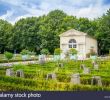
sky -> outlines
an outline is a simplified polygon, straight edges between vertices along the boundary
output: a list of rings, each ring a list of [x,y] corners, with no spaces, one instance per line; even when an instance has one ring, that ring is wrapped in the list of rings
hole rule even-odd
[[[103,15],[110,7],[110,0],[0,0],[0,19],[2,19],[6,20],[11,23],[13,24],[19,20],[19,19],[28,17],[37,16],[41,16],[45,14],[47,14],[51,11],[57,9],[62,10],[69,15],[71,15],[75,16],[79,18],[80,17],[86,17],[90,19],[98,18],[99,17]]]

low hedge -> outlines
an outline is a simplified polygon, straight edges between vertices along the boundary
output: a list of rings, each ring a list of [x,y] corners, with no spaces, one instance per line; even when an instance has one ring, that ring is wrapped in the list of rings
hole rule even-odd
[[[30,87],[22,85],[23,84],[16,84],[8,82],[0,81],[0,91],[31,91],[36,89],[31,87]]]
[[[85,85],[80,84],[82,85],[74,85],[70,83],[59,82],[52,80],[47,81],[49,80],[36,80],[38,81],[33,80],[20,78],[16,78],[0,76],[0,91],[10,91],[8,90],[13,91],[33,91],[37,90],[54,91],[52,90],[57,91],[101,91],[105,90],[106,91],[110,91],[110,87],[104,87],[106,86],[101,87],[97,86]]]

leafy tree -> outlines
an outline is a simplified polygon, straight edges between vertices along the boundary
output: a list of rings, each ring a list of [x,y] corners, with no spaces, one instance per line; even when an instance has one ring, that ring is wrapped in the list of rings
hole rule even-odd
[[[83,32],[88,33],[88,35],[93,36],[94,37],[96,29],[97,29],[95,21],[91,21],[87,18],[79,18],[76,29]]]
[[[20,51],[24,48],[25,48],[31,51],[37,51],[37,48],[39,48],[41,43],[40,40],[41,39],[39,34],[38,33],[38,19],[34,17],[29,18],[23,19],[22,19],[17,22],[14,26],[13,31],[13,35],[12,39],[13,49],[15,49],[19,51]]]
[[[40,48],[46,48],[48,49],[50,53],[54,53],[54,49],[59,47],[60,41],[59,34],[63,32],[65,30],[61,27],[64,27],[62,26],[64,18],[67,16],[63,11],[57,10],[53,10],[55,11],[52,11],[46,16],[41,17],[40,21],[41,23],[39,27],[39,33],[41,36],[41,43]]]
[[[49,53],[48,49],[42,49],[41,51],[41,55],[42,54],[48,55]]]
[[[2,52],[2,53],[7,50],[9,51],[17,50],[15,51],[19,52],[25,48],[31,51],[35,51],[38,55],[43,48],[47,48],[51,54],[53,54],[55,49],[60,47],[60,41],[59,34],[60,34],[70,29],[75,29],[86,33],[91,36],[96,38],[98,41],[99,54],[104,54],[109,53],[110,47],[110,10],[108,10],[106,14],[99,18],[98,19],[90,20],[87,18],[77,18],[74,16],[70,16],[60,10],[56,10],[52,11],[46,15],[45,15],[38,17],[30,17],[23,19],[25,18],[20,19],[18,22],[17,21],[13,27],[10,23],[6,22],[8,21],[0,20],[0,52]]]
[[[12,25],[6,21],[0,19],[0,52],[3,53],[5,51],[10,49],[9,43],[10,39],[10,38],[12,35],[11,36]]]
[[[13,54],[9,52],[6,51],[4,54],[8,61],[9,63],[9,60],[13,58]]]
[[[97,27],[98,27],[97,31],[95,35],[98,41],[99,52],[100,54],[104,54],[109,53],[110,45],[110,9],[109,9],[106,14],[105,14],[100,18],[96,20],[97,22]]]

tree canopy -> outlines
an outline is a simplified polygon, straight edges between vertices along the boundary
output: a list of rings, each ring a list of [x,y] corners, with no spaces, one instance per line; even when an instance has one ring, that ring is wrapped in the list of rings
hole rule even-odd
[[[60,10],[56,10],[52,11],[46,15],[44,15],[37,17],[31,17],[23,18],[16,22],[15,25],[12,26],[9,22],[2,20],[0,20],[0,52],[2,52],[2,53],[7,50],[7,51],[9,50],[13,52],[15,50],[18,52],[23,51],[21,50],[25,49],[36,52],[36,53],[40,53],[40,51],[44,48],[48,49],[51,54],[53,54],[55,49],[60,47],[60,41],[59,34],[60,34],[70,29],[75,29],[84,32],[88,33],[88,35],[95,37],[98,41],[99,54],[105,54],[109,52],[110,48],[110,9],[109,9],[106,14],[105,13],[102,17],[92,20],[87,19],[89,18],[77,18],[76,16],[72,16],[68,15],[62,11]]]
[[[10,48],[9,43],[11,36],[12,32],[11,32],[13,27],[12,26],[11,24],[6,21],[0,19],[0,52],[4,52],[5,50],[9,50],[9,46]]]

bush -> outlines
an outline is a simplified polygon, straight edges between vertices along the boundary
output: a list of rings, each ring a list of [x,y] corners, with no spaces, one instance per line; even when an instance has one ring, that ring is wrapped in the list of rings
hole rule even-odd
[[[31,51],[27,53],[30,55],[36,55],[36,52],[32,51],[31,53]]]
[[[56,48],[54,51],[55,56],[56,55],[61,55],[59,54],[63,51],[59,48]]]
[[[42,54],[48,55],[49,53],[48,49],[42,49],[41,51],[41,55]]]
[[[20,53],[21,55],[25,55],[29,54],[29,50],[23,49]]]
[[[13,54],[9,52],[5,52],[4,54],[8,61],[13,58]]]
[[[72,47],[69,51],[69,53],[73,55],[76,54],[77,54],[77,50],[73,48]]]

